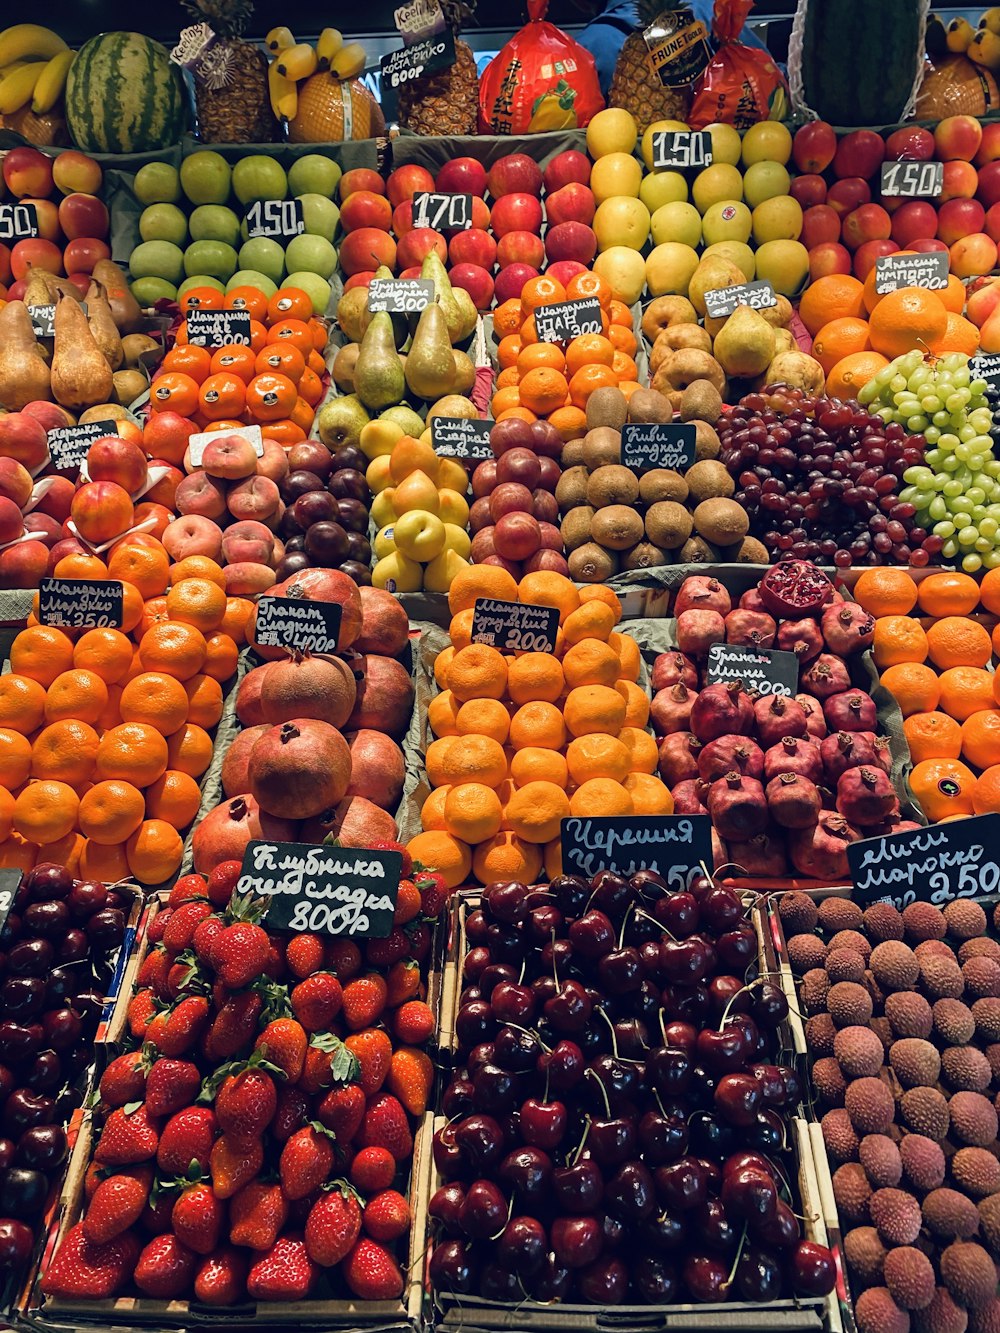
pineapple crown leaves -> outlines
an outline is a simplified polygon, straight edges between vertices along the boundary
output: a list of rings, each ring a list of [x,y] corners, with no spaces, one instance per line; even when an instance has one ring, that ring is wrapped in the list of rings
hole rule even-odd
[[[314,1035],[308,1044],[315,1049],[328,1053],[334,1053],[330,1068],[331,1075],[335,1082],[344,1084],[356,1081],[360,1073],[360,1064],[357,1058],[344,1044],[338,1036],[328,1032]]]
[[[248,0],[182,0],[184,9],[196,20],[207,23],[218,36],[225,38],[238,38],[244,31],[253,13],[253,4]]]

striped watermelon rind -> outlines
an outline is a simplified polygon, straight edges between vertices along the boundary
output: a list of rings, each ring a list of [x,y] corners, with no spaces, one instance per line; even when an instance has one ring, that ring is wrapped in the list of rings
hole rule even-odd
[[[185,101],[178,75],[164,46],[140,34],[129,32],[112,32],[93,37],[81,47],[69,73],[65,94],[66,118],[73,143],[83,151],[105,153],[138,153],[158,150],[179,142],[186,126]]]

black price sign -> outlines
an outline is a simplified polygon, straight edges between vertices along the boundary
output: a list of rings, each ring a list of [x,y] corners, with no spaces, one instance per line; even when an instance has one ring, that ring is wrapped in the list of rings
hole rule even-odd
[[[886,836],[873,837],[849,845],[847,851],[855,899],[862,907],[885,899],[901,909],[917,900],[926,901],[941,907],[953,900],[995,895],[1000,889],[1000,814],[993,813]]]
[[[655,131],[652,136],[652,165],[654,169],[672,169],[701,168],[711,165],[713,160],[711,135],[706,131]]]
[[[428,279],[376,279],[371,280],[368,289],[368,310],[372,313],[387,311],[391,313],[419,313],[436,298],[434,282]]]
[[[0,931],[15,903],[18,892],[21,886],[23,875],[21,871],[12,867],[0,868]]]
[[[670,891],[687,891],[696,876],[713,867],[710,817],[704,816],[668,816],[572,817],[562,819],[560,836],[563,873],[591,877],[605,867],[627,878],[641,869],[650,869],[664,877]]]
[[[431,228],[442,231],[467,229],[472,226],[473,196],[469,194],[450,194],[416,191],[412,197],[413,228]]]
[[[40,306],[29,306],[28,310],[35,338],[49,338],[54,337],[55,304],[47,304]]]
[[[256,622],[252,637],[260,646],[286,648],[291,651],[322,653],[333,653],[337,649],[343,609],[339,603],[275,596],[261,596],[258,600]]]
[[[393,91],[416,79],[424,77],[454,65],[456,58],[454,34],[450,29],[446,29],[428,39],[417,42],[380,58],[382,91]]]
[[[987,383],[988,389],[996,390],[1000,385],[1000,354],[981,354],[969,360],[968,367],[971,378],[983,380]]]
[[[535,327],[538,340],[544,342],[568,341],[583,334],[601,334],[603,330],[600,303],[595,297],[546,305],[536,308],[534,312]]]
[[[744,305],[756,310],[777,306],[777,299],[770,282],[759,280],[752,282],[706,291],[704,296],[707,315],[712,318],[725,318],[732,314],[738,306]]]
[[[214,348],[226,345],[238,345],[249,346],[251,341],[251,316],[248,310],[214,310],[192,308],[187,311],[186,324],[188,342],[192,345]],[[156,396],[156,386],[154,381],[152,392]]]
[[[458,459],[477,461],[495,458],[490,444],[490,435],[494,422],[491,418],[486,420],[442,417],[436,417],[431,420],[432,446],[437,453]]]
[[[489,599],[476,599],[471,635],[471,642],[486,644],[504,652],[529,652],[554,653],[559,623],[559,608]]]
[[[265,237],[269,238],[290,239],[303,233],[305,229],[303,204],[299,198],[284,200],[259,200],[252,204],[246,214],[247,233],[249,238]]]
[[[883,163],[881,169],[880,190],[882,197],[939,198],[943,189],[943,163],[938,161],[894,161]]]
[[[237,891],[271,898],[265,917],[266,927],[357,938],[385,938],[391,931],[402,870],[402,855],[397,852],[253,840],[246,846]]]
[[[123,589],[121,581],[71,580],[47,578],[40,581],[38,619],[41,624],[70,629],[121,628],[123,620]]]
[[[21,202],[15,203],[0,203],[0,242],[14,242],[39,236],[39,231],[36,208],[33,204]]]
[[[798,691],[799,660],[795,653],[746,645],[715,643],[709,650],[706,679],[709,684],[738,681],[747,692],[763,696],[777,695],[792,696]]]
[[[906,287],[919,287],[931,290],[942,290],[947,287],[950,259],[948,252],[930,252],[916,254],[881,256],[876,259],[875,292],[881,296]]]
[[[73,471],[79,469],[86,457],[91,444],[96,440],[108,436],[118,436],[115,421],[104,420],[74,426],[55,428],[47,433],[48,448],[53,466],[59,471]]]
[[[694,424],[641,423],[624,425],[621,432],[622,444],[622,459],[624,466],[638,472],[655,468],[686,469],[695,459],[697,429]]]

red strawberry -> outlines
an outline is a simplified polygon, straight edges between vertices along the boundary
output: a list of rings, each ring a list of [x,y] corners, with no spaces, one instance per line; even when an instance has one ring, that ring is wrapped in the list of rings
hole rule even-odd
[[[41,1287],[44,1295],[101,1300],[117,1295],[130,1279],[140,1252],[140,1241],[129,1231],[108,1242],[96,1244],[87,1239],[82,1223],[77,1222],[67,1233],[42,1278]]]
[[[197,964],[193,962],[190,953],[177,958],[170,967],[167,978],[167,998],[174,1001],[189,993],[197,987],[192,983],[201,975]]]
[[[361,1299],[377,1301],[394,1300],[402,1294],[404,1286],[403,1276],[392,1254],[382,1245],[370,1239],[360,1239],[346,1258],[342,1271],[345,1281],[352,1292]]]
[[[158,1007],[152,991],[145,989],[136,992],[128,1004],[126,1014],[130,1035],[136,1040],[140,1042],[144,1040],[150,1024],[153,1018],[158,1012]]]
[[[318,972],[299,983],[291,990],[290,1003],[295,1016],[307,1032],[326,1031],[340,1010],[342,1003],[342,986],[331,972]]]
[[[279,1185],[256,1180],[248,1184],[231,1199],[230,1206],[230,1242],[235,1245],[245,1246],[257,1250],[268,1250],[273,1246],[287,1219],[288,1205]]]
[[[382,1086],[388,1074],[392,1057],[392,1043],[387,1033],[380,1028],[370,1028],[364,1031],[350,1034],[345,1041],[345,1046],[357,1058],[359,1066],[358,1080],[367,1098],[373,1096]]]
[[[362,958],[359,946],[353,941],[343,938],[336,938],[325,941],[324,949],[324,967],[335,974],[343,986],[349,980],[359,974],[362,964]]]
[[[215,943],[226,928],[222,917],[213,914],[198,924],[193,936],[192,947],[197,958],[202,962],[211,965]]]
[[[316,1117],[322,1124],[333,1132],[338,1142],[343,1145],[349,1143],[354,1137],[361,1125],[364,1115],[366,1103],[364,1091],[358,1083],[354,1082],[335,1088],[327,1092],[317,1108]]]
[[[256,1040],[254,1050],[259,1051],[270,1062],[282,1069],[288,1082],[294,1084],[300,1079],[304,1065],[308,1043],[308,1037],[302,1025],[294,1019],[283,1018],[272,1020]]]
[[[311,1126],[306,1126],[293,1134],[284,1145],[279,1162],[279,1176],[285,1196],[291,1201],[305,1198],[326,1181],[334,1161],[334,1152],[332,1140],[328,1134]]]
[[[367,1234],[375,1240],[385,1242],[395,1241],[407,1233],[410,1225],[410,1211],[406,1198],[394,1189],[386,1189],[369,1200],[363,1212],[363,1227]]]
[[[175,956],[191,946],[195,930],[198,924],[212,913],[211,905],[203,899],[198,901],[188,902],[172,911],[170,919],[164,930],[163,943],[169,953]]]
[[[269,1128],[272,1135],[277,1142],[283,1143],[297,1130],[305,1124],[309,1117],[311,1102],[302,1087],[290,1087],[284,1086],[278,1089],[278,1105]]]
[[[370,1027],[378,1020],[385,1008],[387,992],[387,985],[385,979],[377,973],[351,979],[343,991],[343,1017],[348,1028],[355,1031]]]
[[[401,926],[394,926],[387,937],[366,940],[365,958],[368,965],[386,969],[409,954],[409,940]]]
[[[260,1137],[273,1117],[277,1104],[277,1094],[274,1081],[267,1072],[249,1065],[237,1073],[226,1075],[215,1095],[215,1109],[219,1125],[223,1132],[246,1138]]]
[[[323,966],[324,954],[323,940],[318,935],[307,933],[294,936],[286,945],[285,956],[288,967],[293,976],[303,979],[320,970]]]
[[[436,919],[447,904],[449,894],[447,886],[442,876],[437,872],[420,872],[416,879],[417,887],[421,895],[421,910],[423,915],[431,920]]]
[[[187,1108],[174,1114],[163,1128],[157,1152],[157,1162],[161,1172],[178,1176],[185,1176],[195,1161],[202,1172],[207,1172],[213,1143],[218,1127],[215,1114],[210,1107],[201,1106]]]
[[[310,1041],[300,1085],[304,1092],[314,1094],[337,1084],[357,1080],[359,1069],[357,1060],[338,1037],[331,1033],[313,1034]]]
[[[204,1304],[218,1306],[238,1304],[244,1297],[249,1260],[245,1254],[229,1245],[220,1248],[204,1260],[195,1277],[194,1290],[196,1299]]]
[[[399,853],[402,859],[401,878],[409,878],[413,872],[413,863],[411,855],[404,845],[394,840],[383,839],[371,842],[370,846],[373,850],[386,851],[391,851]]]
[[[389,971],[387,978],[387,992],[386,1003],[388,1008],[395,1008],[418,995],[420,986],[420,968],[412,959],[397,961]]]
[[[253,1298],[260,1301],[279,1301],[294,1302],[306,1299],[313,1284],[319,1278],[319,1271],[311,1259],[302,1238],[283,1235],[267,1253],[259,1258],[251,1267],[247,1281],[247,1292]]]
[[[157,913],[150,923],[147,932],[148,944],[153,945],[162,942],[164,933],[173,910],[168,907]]]
[[[263,1163],[263,1144],[260,1138],[245,1140],[222,1133],[212,1146],[209,1162],[213,1191],[217,1199],[229,1199],[251,1181],[257,1178]]]
[[[170,1217],[173,1203],[173,1195],[168,1191],[164,1191],[153,1201],[152,1196],[147,1203],[140,1220],[140,1225],[143,1231],[151,1236],[155,1236],[165,1234],[171,1231]]]
[[[141,1104],[131,1113],[124,1107],[113,1110],[106,1121],[94,1155],[94,1160],[106,1166],[121,1166],[132,1165],[151,1159],[156,1155],[159,1141],[155,1122],[150,1119],[145,1104]]]
[[[176,908],[190,901],[203,900],[208,897],[208,891],[207,882],[202,875],[191,873],[178,879],[171,890],[166,904],[171,908]]]
[[[360,1190],[367,1194],[371,1194],[388,1189],[396,1175],[397,1167],[395,1159],[387,1149],[380,1147],[363,1148],[355,1155],[350,1168],[350,1181]]]
[[[91,1161],[85,1173],[84,1180],[84,1200],[89,1203],[101,1181],[106,1177],[106,1172],[98,1163]],[[129,1171],[137,1168],[128,1168]]]
[[[176,1299],[188,1293],[196,1271],[197,1261],[195,1254],[178,1240],[173,1234],[167,1233],[154,1238],[145,1246],[136,1263],[133,1280],[142,1292],[151,1297],[163,1300]]]
[[[128,1102],[142,1100],[145,1088],[146,1074],[141,1051],[131,1051],[117,1057],[109,1063],[101,1077],[99,1088],[102,1101],[111,1108],[124,1106]]]
[[[201,1076],[196,1065],[191,1062],[167,1058],[155,1059],[150,1069],[146,1083],[146,1101],[149,1114],[157,1116],[169,1116],[193,1103],[201,1087]]]
[[[148,951],[136,975],[136,986],[149,988],[161,999],[168,999],[168,979],[173,958],[162,945],[157,945]]]
[[[218,1006],[216,1015],[202,1043],[203,1055],[212,1062],[221,1062],[239,1056],[247,1051],[256,1034],[259,1017],[263,1007],[263,997],[253,989],[230,995]]]
[[[264,974],[272,980],[279,981],[283,980],[287,974],[287,968],[283,943],[272,938],[267,962],[264,969]]]
[[[430,1057],[425,1051],[412,1047],[400,1047],[393,1053],[387,1082],[388,1090],[398,1097],[409,1114],[420,1119],[426,1112],[434,1082],[435,1068]]]
[[[162,1056],[179,1056],[194,1048],[209,1019],[209,1000],[206,996],[195,995],[182,998],[169,1008],[156,1015],[146,1031],[146,1041],[155,1046]]]
[[[432,939],[430,928],[426,921],[410,922],[406,930],[408,941],[409,956],[419,963],[424,962],[430,954]]]
[[[414,920],[421,913],[421,893],[412,880],[406,879],[400,882],[393,917],[393,923],[397,926],[403,926]]]
[[[433,1035],[435,1028],[434,1014],[429,1005],[420,1000],[410,1000],[402,1005],[394,1014],[392,1022],[393,1030],[398,1039],[406,1045],[415,1046],[421,1045]]]
[[[323,1267],[330,1267],[338,1263],[351,1249],[360,1234],[361,1220],[361,1209],[356,1192],[342,1181],[336,1187],[322,1193],[312,1207],[305,1225],[305,1244],[310,1257]]]
[[[380,1093],[369,1102],[357,1141],[360,1147],[379,1146],[387,1148],[397,1162],[406,1160],[412,1152],[413,1140],[406,1114],[399,1100],[391,1094]]]
[[[102,1180],[98,1185],[91,1199],[82,1223],[84,1235],[94,1244],[103,1244],[115,1238],[134,1224],[142,1214],[152,1185],[153,1173],[151,1164],[123,1170]]]
[[[227,907],[240,875],[242,867],[241,862],[237,860],[229,860],[220,863],[211,870],[208,878],[207,889],[208,897],[213,906],[223,908]]]
[[[171,1216],[171,1225],[178,1240],[196,1253],[202,1255],[210,1254],[218,1245],[225,1214],[224,1207],[208,1184],[200,1182],[184,1188],[173,1205]]]
[[[224,928],[214,942],[212,960],[217,976],[230,989],[234,990],[243,988],[262,975],[268,960],[270,949],[270,942],[263,928],[250,922],[239,921]]]

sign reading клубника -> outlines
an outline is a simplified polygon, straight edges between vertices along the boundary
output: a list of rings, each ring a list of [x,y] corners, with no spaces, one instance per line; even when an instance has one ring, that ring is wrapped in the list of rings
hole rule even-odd
[[[361,938],[385,938],[391,931],[402,871],[402,855],[398,852],[252,840],[244,852],[237,893],[267,896],[266,925],[271,928]]]

